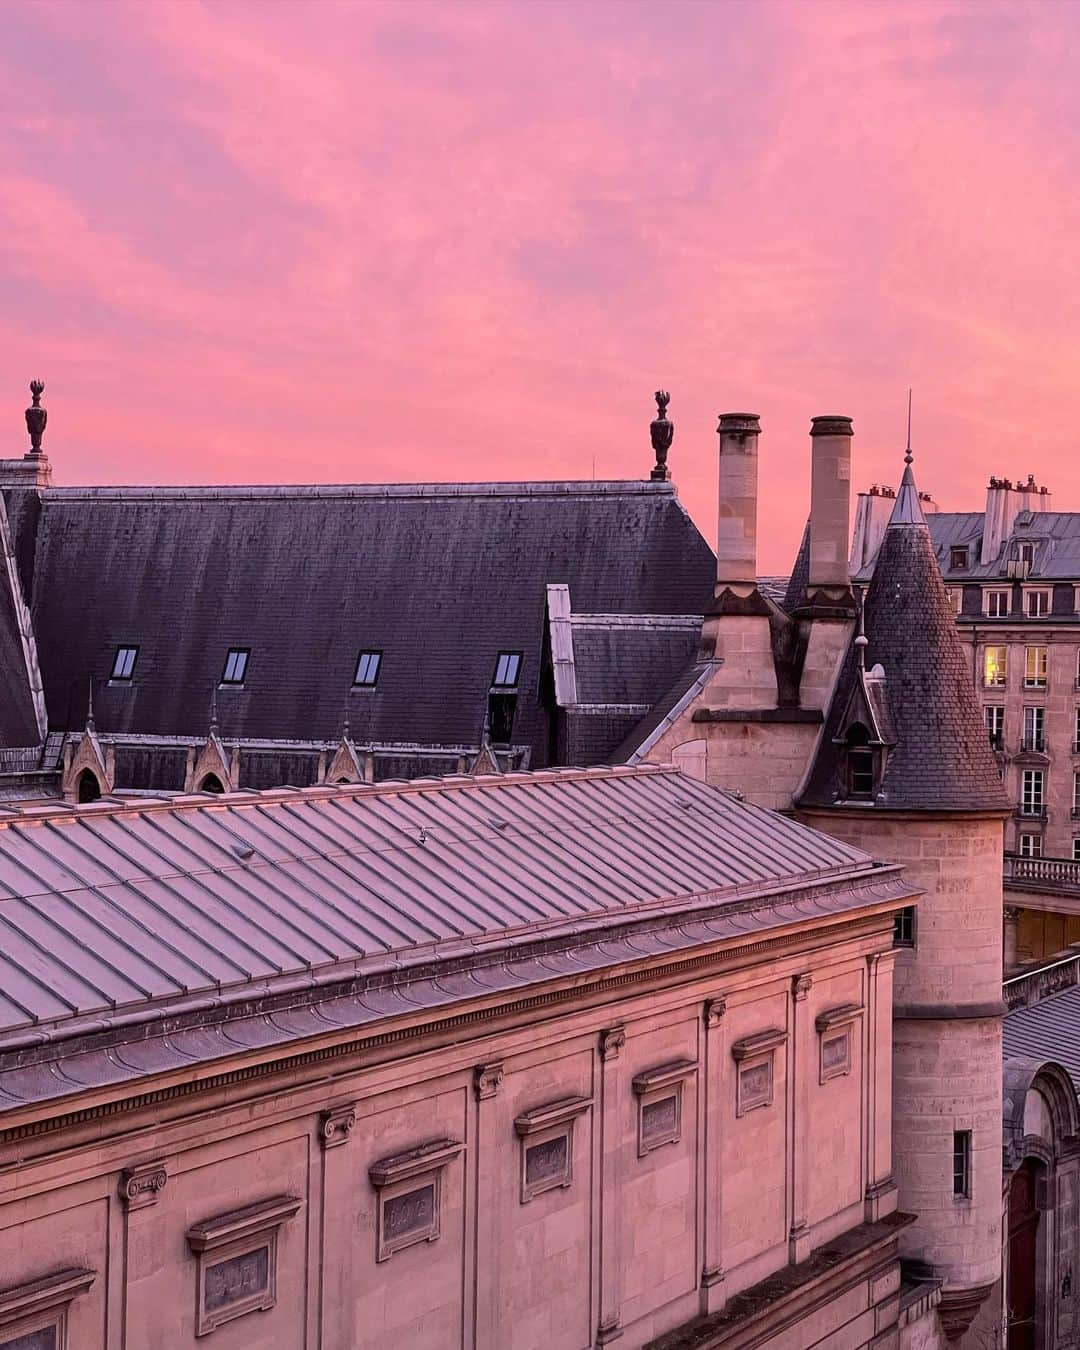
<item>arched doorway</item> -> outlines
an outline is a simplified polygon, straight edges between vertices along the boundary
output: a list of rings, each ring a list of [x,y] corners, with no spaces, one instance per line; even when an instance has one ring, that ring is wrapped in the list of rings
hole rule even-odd
[[[1029,1158],[1013,1175],[1009,1192],[1008,1215],[1009,1232],[1008,1297],[1008,1350],[1042,1350],[1037,1314],[1039,1210],[1036,1203],[1037,1164]]]
[[[198,791],[220,794],[224,792],[224,788],[222,782],[216,775],[211,773],[206,775],[199,786]]]
[[[89,769],[84,769],[80,774],[77,781],[77,802],[82,803],[87,803],[99,800],[102,794],[99,782],[95,774]]]

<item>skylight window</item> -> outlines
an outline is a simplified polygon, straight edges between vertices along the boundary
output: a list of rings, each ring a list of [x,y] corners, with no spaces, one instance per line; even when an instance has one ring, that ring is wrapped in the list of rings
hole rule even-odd
[[[522,658],[522,654],[518,652],[500,652],[494,676],[492,683],[493,687],[508,688],[513,688],[517,686]]]
[[[138,646],[119,646],[116,651],[110,678],[115,681],[128,681],[132,679],[138,653]]]
[[[220,683],[226,685],[242,685],[245,680],[249,657],[251,649],[229,649]]]
[[[354,687],[372,688],[376,686],[381,665],[381,651],[360,651],[358,658],[353,683]]]

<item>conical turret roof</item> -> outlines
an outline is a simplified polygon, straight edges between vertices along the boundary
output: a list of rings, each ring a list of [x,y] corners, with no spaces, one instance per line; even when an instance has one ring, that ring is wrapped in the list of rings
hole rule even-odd
[[[861,665],[855,640],[849,645],[801,805],[837,805],[847,798],[844,736],[867,672],[880,665],[884,675],[875,681],[874,697],[885,699],[892,743],[882,748],[882,769],[870,807],[889,810],[973,811],[1010,809],[974,690],[970,653],[964,650],[919,500],[909,456],[896,502],[879,551],[864,607],[865,657]]]

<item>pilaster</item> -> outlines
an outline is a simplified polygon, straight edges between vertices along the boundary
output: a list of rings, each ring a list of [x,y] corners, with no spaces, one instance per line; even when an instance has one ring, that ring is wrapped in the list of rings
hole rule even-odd
[[[703,1010],[704,1038],[704,1067],[699,1094],[704,1109],[704,1128],[701,1134],[704,1177],[702,1196],[704,1230],[701,1287],[702,1313],[709,1314],[722,1310],[726,1297],[723,1261],[723,1176],[721,1161],[723,1087],[726,1037],[724,1022],[726,998],[719,996],[706,1001]]]
[[[808,1155],[808,1134],[814,1053],[814,1030],[809,1001],[812,978],[807,972],[793,977],[791,996],[792,1022],[790,1046],[789,1149],[791,1175],[790,1206],[789,1259],[794,1265],[806,1259],[810,1253],[809,1202],[809,1167],[813,1164]]]
[[[601,1171],[600,1313],[595,1341],[597,1347],[609,1344],[623,1335],[620,1317],[620,1271],[621,1207],[619,1193],[619,1151],[621,1140],[619,1117],[620,1054],[626,1039],[623,1026],[615,1026],[600,1033],[599,1047],[601,1080],[600,1109]]]

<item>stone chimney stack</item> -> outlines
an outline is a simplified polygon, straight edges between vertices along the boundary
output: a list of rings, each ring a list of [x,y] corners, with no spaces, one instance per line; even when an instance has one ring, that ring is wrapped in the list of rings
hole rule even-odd
[[[756,540],[759,418],[757,414],[725,413],[719,417],[719,515],[718,520],[716,593],[719,597],[726,588],[743,597],[756,591],[757,569]]]
[[[1018,479],[1015,484],[1008,478],[991,477],[988,485],[979,563],[986,565],[999,559],[1003,547],[1012,534],[1015,521],[1021,511],[1052,511],[1052,497],[1047,489],[1036,484],[1033,475],[1029,474],[1026,482]]]
[[[852,422],[848,417],[830,415],[813,417],[811,428],[812,465],[807,602],[812,606],[845,606],[850,603],[851,591],[848,567]]]

